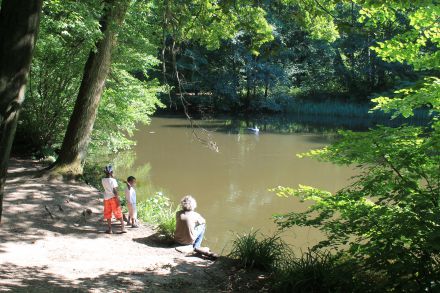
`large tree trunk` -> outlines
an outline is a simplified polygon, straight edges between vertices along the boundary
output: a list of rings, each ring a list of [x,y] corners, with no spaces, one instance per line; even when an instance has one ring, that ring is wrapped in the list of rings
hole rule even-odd
[[[100,23],[103,36],[96,44],[96,50],[91,50],[84,69],[83,77],[73,112],[71,116],[58,159],[54,166],[54,172],[63,174],[76,175],[82,174],[83,165],[97,113],[99,103],[110,68],[111,64],[111,56],[112,50],[116,42],[117,27],[122,24],[129,4],[129,0],[105,0],[104,12]]]
[[[19,111],[24,100],[25,89],[27,81],[38,29],[42,6],[42,0],[3,0],[1,4],[0,17],[0,223],[1,221],[3,197],[9,158],[17,124]]]

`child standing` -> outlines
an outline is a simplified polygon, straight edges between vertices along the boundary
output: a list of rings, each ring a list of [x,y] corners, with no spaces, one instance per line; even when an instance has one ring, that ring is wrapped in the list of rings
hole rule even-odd
[[[115,218],[121,222],[121,233],[126,233],[126,232],[122,215],[121,207],[118,195],[117,187],[118,187],[117,181],[113,177],[113,170],[111,165],[107,165],[104,170],[106,177],[102,179],[102,183],[104,190],[104,217],[107,221],[108,227],[107,233],[112,235],[112,227],[111,222],[112,214],[114,214]]]
[[[137,219],[136,198],[136,192],[134,188],[136,184],[136,178],[130,175],[127,179],[127,187],[125,191],[126,200],[129,213],[128,222],[129,225],[131,221],[132,228],[136,228],[138,227],[136,223]]]

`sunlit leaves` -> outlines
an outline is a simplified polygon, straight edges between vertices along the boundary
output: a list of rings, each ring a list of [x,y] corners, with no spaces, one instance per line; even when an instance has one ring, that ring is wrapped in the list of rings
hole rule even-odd
[[[405,63],[413,66],[416,71],[440,70],[440,53],[439,49],[440,41],[440,5],[434,1],[416,1],[412,7],[402,7],[394,3],[390,3],[388,7],[395,10],[399,9],[407,14],[409,21],[409,27],[408,31],[384,42],[380,42],[373,48],[380,57],[389,62],[396,62]],[[395,109],[395,115],[402,114],[405,118],[413,114],[413,110],[417,108],[426,107],[433,109],[438,115],[440,100],[440,93],[439,80],[437,76],[432,76],[426,78],[419,84],[411,88],[397,90],[394,97],[380,97],[374,100],[377,104],[376,109],[382,109],[389,112]]]
[[[38,148],[57,147],[62,139],[77,93],[82,75],[82,71],[89,51],[93,49],[95,41],[102,36],[99,27],[99,21],[100,1],[90,1],[88,5],[74,1],[59,1],[49,0],[43,2],[43,11],[39,31],[39,35],[34,54],[26,97],[23,108],[18,129],[18,136],[25,137],[28,143]]]
[[[169,1],[159,1],[155,10],[158,15],[164,15],[162,22],[162,26],[166,31],[165,33],[171,36],[178,43],[191,40],[198,42],[202,45],[211,50],[216,49],[220,47],[221,41],[231,39],[240,34],[249,34],[254,42],[248,49],[255,50],[263,44],[273,39],[272,32],[272,28],[265,18],[266,14],[264,10],[256,5],[251,0],[240,0],[232,2],[211,1],[207,0],[177,1]]]
[[[395,95],[393,98],[385,97],[379,97],[372,100],[377,104],[373,110],[381,109],[387,112],[392,112],[394,117],[400,115],[407,117],[414,115],[414,109],[424,107],[428,107],[438,114],[440,111],[440,79],[436,77],[428,77],[421,84],[412,88],[406,88],[395,91]]]
[[[65,1],[47,0],[44,4],[42,21],[30,78],[29,93],[25,103],[19,130],[30,140],[33,146],[43,148],[48,147],[57,148],[61,142],[76,98],[83,73],[85,63],[90,50],[94,50],[94,44],[101,36],[99,21],[102,10],[102,1],[89,1],[85,3],[77,1]],[[152,68],[158,65],[160,61],[156,58],[157,47],[152,36],[157,28],[151,21],[151,5],[143,1],[132,1],[124,25],[120,27],[117,46],[112,55],[113,63],[103,96],[92,136],[92,147],[100,147],[102,151],[115,151],[128,148],[134,143],[129,137],[140,123],[147,123],[155,108],[161,105],[155,95],[162,90],[157,81],[149,77]]]
[[[297,197],[302,200],[311,200],[313,204],[304,212],[293,212],[275,217],[280,228],[287,228],[295,225],[316,227],[327,233],[328,239],[318,244],[315,248],[328,247],[339,250],[344,249],[352,257],[367,269],[384,271],[391,289],[397,284],[417,287],[419,283],[427,284],[437,276],[434,257],[438,252],[437,242],[440,229],[440,183],[438,179],[440,174],[440,154],[438,133],[430,135],[421,128],[413,127],[387,128],[383,127],[363,133],[341,132],[342,139],[321,151],[315,151],[304,154],[328,162],[357,165],[361,173],[352,185],[333,194],[312,187],[300,186],[296,189],[283,187],[279,187],[273,190],[281,197]],[[407,279],[411,275],[416,279]]]
[[[296,15],[292,15],[297,21],[303,25],[306,30],[310,32],[311,36],[316,39],[322,39],[331,42],[336,40],[339,36],[335,20],[334,10],[338,1],[334,1],[322,0],[324,1],[306,0],[299,1],[291,0],[283,0],[284,3],[291,5],[296,5],[298,8],[298,12]]]
[[[123,69],[119,64],[115,64],[112,69],[112,73],[117,77],[109,80],[107,86],[100,103],[100,108],[96,125],[93,135],[93,145],[101,149],[114,152],[131,147],[135,143],[129,139],[140,123],[145,124],[149,123],[150,117],[154,112],[156,108],[162,106],[156,96],[162,89],[156,80],[150,81],[141,81],[133,76]]]

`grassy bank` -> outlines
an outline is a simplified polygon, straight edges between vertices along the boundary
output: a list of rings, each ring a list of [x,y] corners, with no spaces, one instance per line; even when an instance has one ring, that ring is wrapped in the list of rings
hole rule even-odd
[[[240,265],[248,270],[257,269],[267,272],[269,276],[268,280],[269,286],[274,292],[381,292],[381,286],[385,280],[382,279],[378,272],[373,272],[360,266],[357,262],[353,261],[343,254],[339,253],[334,254],[327,251],[311,250],[301,253],[298,257],[292,250],[278,235],[270,236],[266,236],[256,231],[251,231],[249,233],[237,236],[233,243],[233,247],[229,256],[237,261]]]

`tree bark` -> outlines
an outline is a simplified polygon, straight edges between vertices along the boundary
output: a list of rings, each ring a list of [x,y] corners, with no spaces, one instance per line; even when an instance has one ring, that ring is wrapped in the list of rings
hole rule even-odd
[[[18,119],[19,112],[24,99],[24,95],[37,35],[42,6],[42,0],[4,0],[1,2],[0,19],[0,221],[1,223],[4,190],[10,154]]]
[[[96,44],[96,50],[91,50],[85,66],[82,80],[76,102],[66,132],[58,159],[53,167],[53,171],[57,173],[73,175],[74,176],[82,174],[84,162],[97,113],[100,100],[111,65],[111,58],[112,50],[116,43],[117,27],[121,25],[124,19],[129,2],[129,0],[106,0],[103,15],[100,21],[101,29],[103,36]]]

